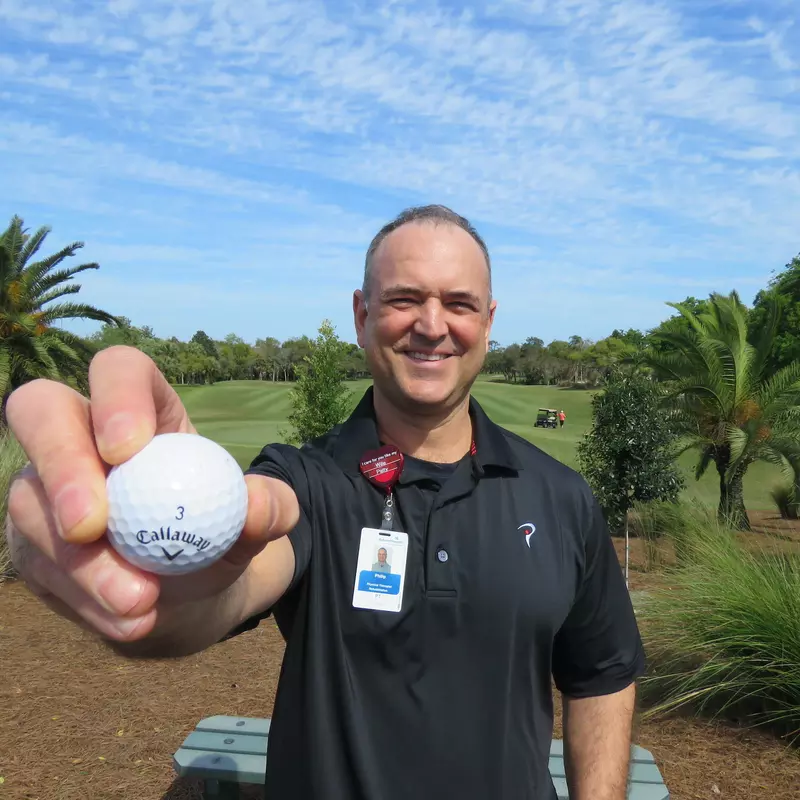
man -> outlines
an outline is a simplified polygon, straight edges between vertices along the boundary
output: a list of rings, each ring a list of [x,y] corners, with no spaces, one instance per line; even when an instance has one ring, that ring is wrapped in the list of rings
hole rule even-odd
[[[223,559],[200,573],[167,579],[144,573],[121,560],[103,540],[107,511],[103,465],[122,463],[159,432],[195,430],[177,396],[150,360],[136,350],[114,347],[97,355],[90,367],[91,402],[61,384],[40,381],[23,386],[9,399],[8,418],[32,463],[11,490],[9,538],[13,561],[30,588],[55,611],[96,633],[118,652],[134,657],[167,657],[194,653],[242,632],[272,613],[287,641],[271,729],[266,796],[296,800],[396,800],[459,797],[468,800],[555,800],[547,767],[553,720],[551,678],[563,695],[565,752],[571,800],[624,800],[636,682],[644,667],[642,648],[628,594],[600,511],[583,479],[527,442],[493,424],[469,393],[485,359],[495,312],[489,255],[481,238],[465,219],[440,206],[409,210],[378,232],[367,253],[363,286],[353,297],[355,327],[375,381],[347,422],[300,450],[279,443],[264,448],[248,473],[249,511],[242,537]],[[406,465],[390,492],[372,484],[363,468],[388,450]],[[360,566],[380,542],[393,547],[393,574],[380,581]]]
[[[373,571],[384,572],[391,572],[391,567],[387,561],[387,550],[384,548],[379,548],[377,555],[377,560],[372,566]]]
[[[565,413],[563,409],[561,409],[558,414],[559,424],[560,428],[564,427],[566,417]]]

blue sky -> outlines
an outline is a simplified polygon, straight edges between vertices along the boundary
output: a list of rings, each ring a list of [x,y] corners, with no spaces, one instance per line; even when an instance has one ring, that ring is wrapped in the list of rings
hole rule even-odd
[[[472,219],[492,251],[498,312],[493,337],[506,344],[529,337],[600,339],[616,327],[650,328],[671,313],[664,302],[736,288],[747,303],[800,249],[800,10],[789,0],[492,0],[480,3],[451,0],[0,0],[0,223],[19,213],[30,227],[53,226],[47,249],[83,239],[82,260],[99,261],[102,269],[83,275],[81,298],[154,329],[158,335],[189,338],[199,327],[218,339],[233,331],[246,339],[313,334],[323,318],[332,318],[341,337],[353,341],[351,294],[360,282],[365,248],[380,226],[407,205],[441,201]]]

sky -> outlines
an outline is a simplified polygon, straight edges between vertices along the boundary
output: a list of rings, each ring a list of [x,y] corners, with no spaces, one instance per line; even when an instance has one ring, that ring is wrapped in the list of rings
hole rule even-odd
[[[800,8],[793,0],[118,0],[0,0],[0,227],[18,213],[31,230],[48,224],[47,253],[75,240],[86,242],[78,257],[102,266],[79,276],[81,300],[153,328],[157,336],[187,339],[200,328],[216,339],[233,332],[247,340],[313,335],[324,318],[331,319],[342,339],[354,341],[351,294],[361,283],[364,253],[377,229],[407,206],[442,202],[471,220],[490,246],[497,311],[492,337],[505,345],[528,337],[601,339],[616,328],[651,328],[674,312],[665,303],[736,289],[746,304],[800,249]],[[65,326],[83,335],[98,328],[90,323]]]

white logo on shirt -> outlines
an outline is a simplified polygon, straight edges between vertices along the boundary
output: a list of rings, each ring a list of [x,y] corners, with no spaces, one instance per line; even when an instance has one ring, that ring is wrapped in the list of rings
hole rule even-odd
[[[530,549],[530,539],[536,529],[533,523],[527,522],[529,523],[524,523],[518,527],[518,530],[525,530],[525,539],[528,546]]]

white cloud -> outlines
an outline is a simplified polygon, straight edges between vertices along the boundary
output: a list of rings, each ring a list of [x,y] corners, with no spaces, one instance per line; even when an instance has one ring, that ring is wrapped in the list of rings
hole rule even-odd
[[[459,6],[422,0],[339,5],[321,0],[111,0],[102,7],[85,0],[0,0],[0,20],[18,44],[0,56],[4,88],[0,157],[23,197],[66,212],[94,207],[101,215],[127,197],[126,215],[143,220],[161,215],[183,230],[200,230],[193,218],[224,219],[245,237],[232,244],[246,254],[271,243],[277,258],[299,265],[305,260],[347,276],[354,256],[388,215],[410,203],[441,200],[474,218],[494,246],[499,284],[509,292],[530,263],[559,270],[578,292],[583,274],[602,285],[624,284],[626,296],[646,297],[665,288],[717,286],[723,280],[749,287],[794,254],[800,202],[800,111],[793,99],[798,61],[797,10],[791,3],[689,3],[673,0],[503,0]],[[30,115],[31,96],[48,114]]]

